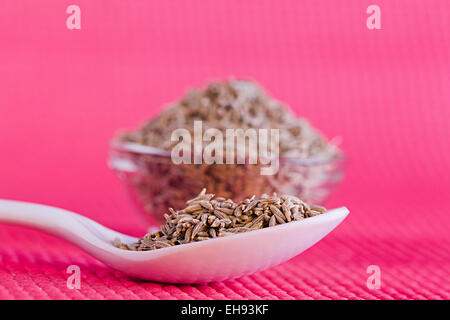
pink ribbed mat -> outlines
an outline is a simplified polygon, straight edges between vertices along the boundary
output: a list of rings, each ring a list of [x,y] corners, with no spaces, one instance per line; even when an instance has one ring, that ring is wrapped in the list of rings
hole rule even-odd
[[[392,201],[381,201],[377,203],[348,203],[351,213],[347,221],[329,236],[303,254],[282,265],[237,280],[201,285],[174,285],[137,281],[113,270],[64,242],[42,234],[17,227],[1,226],[0,277],[0,298],[13,299],[445,299],[450,298],[449,263],[450,242],[448,238],[449,223],[444,210],[437,205],[421,204],[419,199],[413,202],[399,203]],[[65,269],[70,265],[78,265],[81,269],[81,289],[68,289],[66,283],[68,276]],[[370,264],[379,266],[381,273],[381,289],[371,289],[367,287],[367,268]]]
[[[301,255],[282,265],[241,279],[205,285],[169,285],[133,280],[102,264],[71,245],[47,235],[19,227],[0,225],[0,298],[9,299],[435,299],[450,298],[450,200],[450,120],[450,0],[229,0],[225,1],[179,0],[168,1],[78,0],[74,2],[55,0],[1,0],[0,10],[0,198],[38,202],[73,210],[117,230],[139,236],[145,232],[118,181],[106,166],[108,141],[119,128],[134,127],[155,114],[168,101],[177,100],[188,86],[200,86],[210,79],[222,79],[230,76],[255,78],[274,96],[290,105],[296,114],[306,117],[329,137],[340,136],[348,159],[346,179],[326,205],[330,207],[347,206],[351,213],[345,222],[319,243]],[[66,29],[67,5],[78,4],[82,12],[81,30]],[[381,9],[381,30],[368,30],[366,7],[376,3]],[[81,270],[81,290],[67,289],[68,265],[78,265]],[[367,267],[377,265],[381,272],[381,289],[367,288]]]

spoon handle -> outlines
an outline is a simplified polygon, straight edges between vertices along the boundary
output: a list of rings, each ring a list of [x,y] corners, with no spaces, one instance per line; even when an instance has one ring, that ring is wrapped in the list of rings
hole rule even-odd
[[[0,222],[8,223],[30,227],[46,232],[69,241],[82,248],[87,249],[94,247],[111,247],[111,241],[118,236],[126,237],[126,236],[105,227],[87,218],[64,209],[38,204],[25,202],[0,199]]]
[[[15,224],[30,227],[60,236],[74,220],[73,213],[69,212],[65,210],[38,204],[23,202],[19,201],[5,200],[0,200],[0,222]]]

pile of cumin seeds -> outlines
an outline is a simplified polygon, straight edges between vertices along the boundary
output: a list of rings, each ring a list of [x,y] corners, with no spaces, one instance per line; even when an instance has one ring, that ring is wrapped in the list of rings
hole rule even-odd
[[[194,128],[194,121],[199,120],[203,121],[204,130],[211,128],[219,129],[224,135],[227,129],[280,129],[279,146],[280,156],[304,159],[319,158],[329,158],[340,154],[339,148],[328,140],[304,118],[298,118],[288,106],[272,98],[257,83],[250,80],[244,80],[228,79],[230,80],[212,82],[202,89],[192,89],[179,100],[171,104],[156,117],[148,121],[136,131],[122,133],[120,140],[170,150],[180,141],[172,141],[171,136],[174,131],[181,128],[188,130],[193,136]]]
[[[186,202],[187,206],[183,210],[176,211],[170,208],[170,214],[165,214],[166,223],[162,225],[160,231],[146,235],[135,243],[129,245],[121,243],[120,238],[114,241],[115,246],[122,249],[136,251],[146,251],[219,237],[260,229],[303,219],[321,214],[327,210],[323,207],[316,205],[309,205],[295,196],[283,195],[278,197],[275,193],[271,195],[263,194],[260,198],[252,197],[236,203],[231,200],[220,197],[215,198],[213,194],[207,194],[205,188],[196,197]]]

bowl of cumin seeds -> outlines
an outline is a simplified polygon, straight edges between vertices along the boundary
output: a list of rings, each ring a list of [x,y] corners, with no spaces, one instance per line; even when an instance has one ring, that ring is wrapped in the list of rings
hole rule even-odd
[[[342,180],[344,169],[344,157],[342,152],[333,140],[328,140],[306,120],[295,116],[288,107],[268,96],[262,88],[254,82],[246,80],[229,80],[209,83],[204,89],[193,89],[178,101],[168,106],[155,118],[147,122],[136,130],[123,132],[114,138],[110,143],[109,165],[114,171],[141,213],[151,224],[164,222],[163,214],[169,208],[179,208],[205,188],[209,191],[237,202],[255,194],[292,194],[309,202],[322,203]],[[178,142],[171,139],[174,131],[184,129],[195,137],[195,124],[198,120],[202,122],[203,132],[211,127],[225,133],[227,129],[242,130],[278,129],[277,171],[272,174],[261,174],[267,163],[251,164],[247,159],[242,163],[174,163],[171,152]],[[224,158],[230,150],[226,149],[223,153]],[[268,152],[273,151],[268,143]]]

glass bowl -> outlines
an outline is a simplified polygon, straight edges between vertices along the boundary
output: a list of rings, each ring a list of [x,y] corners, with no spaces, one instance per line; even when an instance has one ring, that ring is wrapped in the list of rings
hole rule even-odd
[[[237,201],[256,195],[266,193],[289,194],[294,195],[309,203],[321,204],[341,181],[343,177],[344,165],[344,157],[341,155],[326,159],[300,159],[279,157],[279,171],[273,175],[260,175],[261,165],[237,164],[181,164],[177,165],[172,162],[170,151],[134,143],[126,142],[117,139],[110,142],[109,165],[122,182],[140,212],[150,225],[163,222],[163,215],[168,212],[169,207],[179,210],[185,207],[185,202],[194,197],[204,188],[210,193]]]

